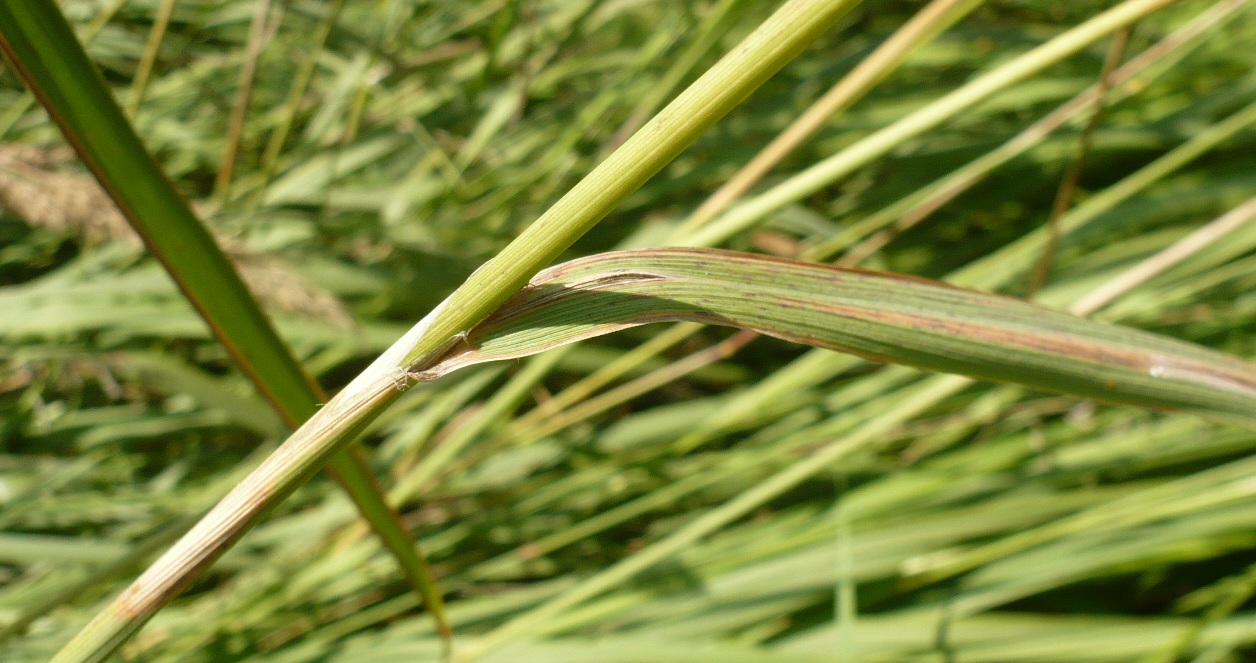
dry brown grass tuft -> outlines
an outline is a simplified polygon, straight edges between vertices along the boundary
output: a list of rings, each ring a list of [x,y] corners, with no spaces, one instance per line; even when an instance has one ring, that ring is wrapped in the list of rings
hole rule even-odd
[[[75,157],[69,149],[10,144],[0,146],[0,204],[30,225],[62,234],[76,236],[87,242],[121,241],[138,247],[141,241],[108,195],[93,178],[66,168]],[[250,252],[238,239],[215,233],[215,239],[235,263],[243,279],[255,296],[271,310],[317,319],[344,328],[352,327],[352,319],[345,306],[335,295],[317,286],[279,258]]]
[[[110,199],[94,180],[79,174],[63,172],[56,168],[71,158],[67,151],[20,145],[2,145],[0,149],[0,203],[31,225],[46,228],[55,232],[79,236],[90,242],[121,240],[138,244],[138,239]]]

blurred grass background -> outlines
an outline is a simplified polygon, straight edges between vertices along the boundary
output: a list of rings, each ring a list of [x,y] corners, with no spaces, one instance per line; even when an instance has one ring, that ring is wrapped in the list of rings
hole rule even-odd
[[[461,3],[80,0],[60,2],[157,157],[203,211],[305,364],[330,391],[344,383],[598,162],[616,143],[773,11],[775,3],[497,0]],[[947,396],[741,519],[485,656],[500,661],[900,661],[1245,660],[1256,641],[1253,431],[980,383]],[[156,263],[147,258],[10,71],[0,77],[0,435],[0,647],[6,661],[45,660],[164,545],[284,435],[280,421],[248,386]],[[824,357],[768,338],[698,368],[570,416],[527,413],[664,328],[634,329],[538,360],[472,369],[409,391],[368,436],[371,460],[436,566],[459,640],[474,640],[665,537],[930,388],[919,372]],[[123,650],[128,661],[434,661],[440,648],[432,624],[336,486],[320,476],[289,500]],[[571,255],[656,242],[920,6],[916,2],[865,2],[578,243]],[[1096,81],[1108,44],[1103,41],[818,192],[779,210],[725,244],[740,249],[796,255],[980,156]],[[1256,18],[1246,2],[1230,18],[1113,97],[1087,158],[1076,200],[1092,198],[1256,100]],[[1242,127],[1224,141],[1060,239],[1040,301],[1059,307],[1256,194],[1256,131]],[[1104,9],[1109,4],[991,0],[919,51],[853,108],[832,120],[758,187],[761,191]],[[1055,133],[917,226],[896,235],[861,265],[939,278],[1041,227],[1082,132],[1080,122]],[[1097,316],[1256,358],[1256,229],[1247,226],[1099,312]],[[1212,4],[1182,0],[1136,24],[1127,51],[1138,53]],[[640,364],[628,377],[664,370],[730,335],[708,328]],[[265,16],[248,104],[238,102],[252,19]],[[163,5],[173,7],[147,77],[139,76]],[[220,177],[238,108],[246,110],[229,182]],[[1026,295],[1028,273],[1003,290]]]

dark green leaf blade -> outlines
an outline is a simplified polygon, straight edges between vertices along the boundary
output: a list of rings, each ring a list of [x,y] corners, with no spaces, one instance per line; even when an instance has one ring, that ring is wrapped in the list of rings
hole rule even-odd
[[[54,2],[0,1],[0,46],[12,65],[147,245],[241,368],[291,427],[296,428],[328,399],[292,355],[239,276],[235,268],[141,142]],[[330,468],[389,550],[397,557],[409,579],[446,630],[439,593],[433,586],[426,564],[414,549],[413,542],[388,504],[360,454],[351,449],[332,457]]]

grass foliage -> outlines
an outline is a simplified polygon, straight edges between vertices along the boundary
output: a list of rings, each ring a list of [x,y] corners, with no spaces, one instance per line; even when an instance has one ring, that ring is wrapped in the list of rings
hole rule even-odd
[[[1254,431],[1181,414],[1156,413],[914,371],[713,328],[649,325],[514,362],[482,365],[407,390],[365,435],[369,461],[434,563],[462,658],[489,661],[1236,661],[1256,650]],[[241,263],[253,259],[280,276],[247,280],[267,303],[282,337],[329,392],[341,387],[775,9],[775,3],[500,0],[444,3],[202,0],[65,0],[61,4],[150,148]],[[1100,12],[1109,4],[990,0],[910,55],[863,98],[826,123],[726,213],[696,231],[687,221],[703,201],[919,9],[918,3],[862,3],[587,234],[566,255],[682,242],[838,261],[962,283],[1080,312],[1254,359],[1256,351],[1256,223],[1235,223],[1105,303],[1085,296],[1255,195],[1256,8],[1250,2],[1179,0],[1136,22],[1123,59],[1129,61],[1206,10],[1219,20],[1107,91],[1069,210],[1048,225],[1060,180],[1074,162],[1090,110],[1029,141],[938,209],[920,211],[941,179],[983,157],[1098,81],[1111,35],[914,133],[901,133],[875,154],[866,140]],[[44,661],[285,436],[282,422],[242,376],[159,266],[124,235],[45,115],[8,71],[0,81],[0,436],[0,651],[6,661]],[[321,475],[300,489],[120,651],[123,660],[337,662],[436,660],[442,648],[435,627],[344,495]]]

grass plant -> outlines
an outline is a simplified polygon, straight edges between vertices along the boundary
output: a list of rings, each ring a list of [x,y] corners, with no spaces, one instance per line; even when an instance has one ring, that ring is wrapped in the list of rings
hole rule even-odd
[[[5,660],[282,661],[912,661],[1243,660],[1256,650],[1252,571],[1256,233],[1254,11],[1250,0],[1129,0],[1109,4],[938,0],[910,5],[829,1],[379,3],[67,0],[58,4],[141,138],[120,151],[162,167],[111,174],[58,107],[96,122],[107,99],[31,99],[12,68],[1,82],[0,204],[0,363],[0,652]],[[314,471],[357,440],[364,452],[357,471],[399,508],[403,527],[428,554],[454,636],[453,651],[346,496]],[[133,218],[112,182],[126,177],[162,193],[199,237],[142,255],[91,185],[89,170]],[[305,373],[300,417],[284,411],[214,323],[213,306],[253,321],[260,359]],[[251,259],[292,275],[252,287],[264,303],[302,289],[316,305],[258,308],[228,259],[203,247],[223,244],[245,276]],[[12,21],[2,31],[14,62],[52,62],[20,52]],[[67,160],[57,122],[72,138],[88,169]],[[41,192],[76,190],[78,208]]]

